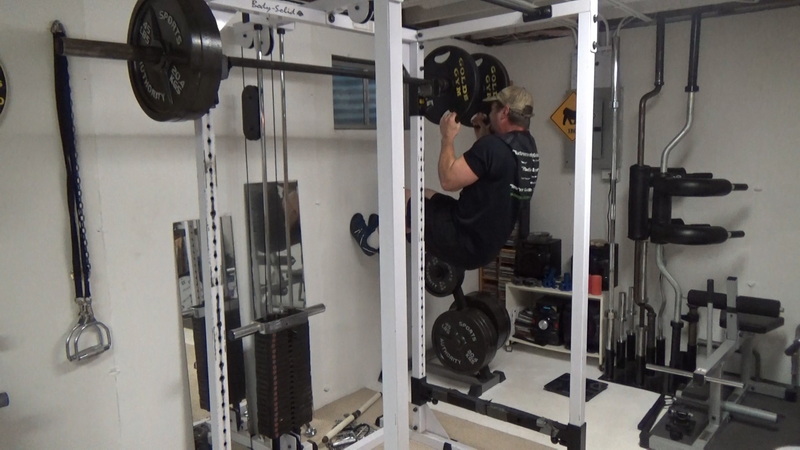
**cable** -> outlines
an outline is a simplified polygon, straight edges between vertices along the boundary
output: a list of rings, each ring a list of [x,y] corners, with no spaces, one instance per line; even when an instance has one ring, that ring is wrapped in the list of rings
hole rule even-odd
[[[247,209],[251,207],[251,193],[249,187],[250,183],[249,170],[249,157],[247,140],[245,137],[244,142],[245,168],[246,174],[246,186],[249,186],[245,191]],[[252,310],[257,318],[259,315],[260,309],[258,308],[256,299],[255,292],[251,292],[250,298]],[[247,242],[248,257],[252,259],[253,251],[253,244],[252,239],[248,239]],[[246,85],[244,68],[241,68],[242,87],[243,91]],[[240,54],[243,59],[244,57],[244,48],[240,47]],[[248,224],[248,229],[250,229],[252,234],[252,224]],[[254,284],[250,282],[250,289],[254,289]],[[249,264],[253,264],[252,260]]]

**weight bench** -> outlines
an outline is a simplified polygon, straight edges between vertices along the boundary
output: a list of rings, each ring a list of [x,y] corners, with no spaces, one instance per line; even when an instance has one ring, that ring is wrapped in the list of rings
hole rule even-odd
[[[736,277],[728,277],[726,294],[713,292],[713,288],[703,291],[691,290],[686,297],[691,308],[707,307],[707,335],[706,358],[691,371],[647,364],[648,369],[689,378],[691,382],[682,390],[677,392],[675,404],[655,427],[650,438],[650,447],[674,449],[705,448],[721,425],[730,419],[730,413],[772,424],[777,423],[778,415],[772,412],[741,405],[746,392],[755,392],[793,401],[794,390],[754,380],[754,336],[775,330],[784,324],[780,302],[775,300],[743,296],[738,296]],[[741,353],[740,375],[741,382],[723,377],[724,368],[736,351]],[[713,309],[721,310],[719,324],[725,331],[723,340],[715,349],[711,338],[714,324]]]

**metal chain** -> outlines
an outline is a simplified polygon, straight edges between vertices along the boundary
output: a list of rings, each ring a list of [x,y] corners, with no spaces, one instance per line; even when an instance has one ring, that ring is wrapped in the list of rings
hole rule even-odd
[[[89,257],[88,242],[86,235],[85,218],[83,207],[82,196],[81,181],[79,173],[79,165],[77,159],[77,152],[75,152],[72,162],[72,176],[75,183],[75,190],[74,195],[77,221],[79,234],[79,246],[81,251],[82,281],[88,289],[88,287],[91,269],[91,265]],[[74,116],[72,121],[73,127],[75,133]]]
[[[68,61],[63,57],[63,82],[60,86],[62,90],[64,104],[60,112],[67,115],[71,134],[64,146],[67,169],[67,183],[73,188],[67,193],[73,197],[68,199],[70,217],[76,229],[78,236],[72,236],[73,239],[77,239],[77,256],[79,260],[77,267],[73,267],[73,275],[77,280],[83,292],[76,292],[76,297],[91,297],[90,290],[90,280],[91,267],[88,249],[88,242],[86,234],[85,218],[76,142],[77,131],[75,126],[74,113],[72,106],[71,86],[69,80]],[[66,33],[61,24],[57,22],[53,24],[52,30],[55,34],[66,37]]]

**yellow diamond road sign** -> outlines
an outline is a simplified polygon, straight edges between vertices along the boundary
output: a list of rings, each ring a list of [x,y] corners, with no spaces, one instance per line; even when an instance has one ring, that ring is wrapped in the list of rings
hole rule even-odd
[[[574,141],[576,136],[575,126],[576,120],[576,92],[573,91],[561,105],[556,110],[550,117],[553,122],[571,141]]]

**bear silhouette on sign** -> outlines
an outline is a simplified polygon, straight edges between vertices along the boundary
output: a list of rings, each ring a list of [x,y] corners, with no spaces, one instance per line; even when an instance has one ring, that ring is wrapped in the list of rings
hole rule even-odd
[[[576,111],[572,109],[568,108],[564,108],[563,113],[562,126],[567,124],[568,123],[571,125],[575,125],[576,119]]]

